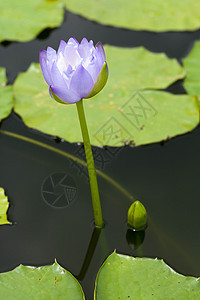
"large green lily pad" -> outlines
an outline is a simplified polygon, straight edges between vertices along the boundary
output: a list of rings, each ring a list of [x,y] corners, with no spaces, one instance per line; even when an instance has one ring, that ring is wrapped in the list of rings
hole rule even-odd
[[[137,1],[123,0],[99,0],[101,1],[93,0],[65,0],[66,6],[67,9],[73,12],[95,21],[108,25],[138,30],[163,31],[195,30],[200,28],[200,1],[184,0],[180,1],[168,0],[141,0]]]
[[[149,51],[142,47],[134,48],[123,48],[105,45],[105,49],[109,70],[109,81],[107,85],[101,93],[101,94],[105,91],[109,94],[114,94],[112,95],[116,96],[124,94],[124,91],[129,91],[133,92],[142,89],[149,89],[147,88],[156,89],[164,89],[177,80],[185,77],[185,71],[179,64],[176,59],[169,59],[164,53],[156,54]],[[110,95],[110,99],[112,96]]]
[[[108,82],[105,88],[97,95],[91,99],[84,100],[86,115],[92,144],[100,146],[104,145],[115,146],[120,146],[130,142],[138,145],[156,142],[191,130],[199,123],[199,114],[197,100],[190,96],[185,95],[181,96],[163,92],[155,91],[141,91],[138,93],[135,91],[147,88],[163,88],[179,78],[183,77],[185,73],[175,60],[171,60],[162,54],[152,54],[142,48],[136,49],[123,49],[105,46],[108,59],[110,73]],[[59,104],[50,97],[48,93],[48,87],[44,80],[38,64],[32,64],[28,71],[19,75],[14,84],[15,105],[14,103],[15,112],[21,116],[27,126],[37,129],[51,135],[58,136],[72,142],[81,142],[82,139],[78,117],[75,104],[71,105],[67,105]]]
[[[64,13],[61,1],[57,0],[18,0],[20,1],[12,0],[0,1],[0,42],[5,40],[10,41],[14,40],[19,41],[28,41],[34,38],[43,30],[48,27],[51,28],[59,26],[62,22]]]
[[[7,218],[7,212],[9,205],[8,199],[6,195],[5,197],[5,193],[3,188],[0,188],[0,225],[9,224],[10,224],[10,223]]]
[[[160,300],[165,299],[196,300],[200,300],[200,280],[193,277],[186,277],[175,272],[175,271],[165,264],[163,260],[144,258],[136,258],[115,253],[110,255],[101,268],[96,279],[95,292],[95,300],[136,299],[153,299]]]
[[[4,68],[0,68],[0,121],[5,118],[9,115],[13,107],[12,86],[6,86],[7,79],[6,78],[6,73]]]
[[[196,95],[196,96],[200,97],[200,42],[196,42],[192,50],[189,54],[183,61],[184,66],[187,73],[186,79],[184,81],[184,86],[187,92],[192,95]]]
[[[9,272],[0,274],[0,295],[1,299],[8,300],[22,300],[20,299],[29,300],[53,300],[57,299],[62,300],[84,300],[85,298],[81,287],[77,280],[70,273],[64,269],[56,262],[53,265],[40,267],[36,268],[36,267],[25,266],[21,265]]]

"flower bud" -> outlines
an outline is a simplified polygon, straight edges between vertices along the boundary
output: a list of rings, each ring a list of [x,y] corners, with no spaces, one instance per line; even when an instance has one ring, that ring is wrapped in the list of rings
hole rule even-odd
[[[139,201],[135,201],[130,207],[128,211],[128,216],[127,214],[128,221],[128,225],[136,230],[143,230],[146,228],[147,220],[147,213],[145,208],[141,202]]]

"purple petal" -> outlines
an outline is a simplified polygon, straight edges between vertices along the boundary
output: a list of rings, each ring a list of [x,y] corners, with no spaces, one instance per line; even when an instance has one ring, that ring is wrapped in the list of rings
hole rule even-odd
[[[72,69],[71,65],[68,65],[68,67],[66,71],[64,72],[63,73],[63,77],[65,80],[68,86],[69,87],[71,80],[72,77],[74,72],[76,71]]]
[[[51,61],[56,59],[56,52],[53,48],[49,47],[47,49],[47,58],[50,62]]]
[[[78,48],[78,51],[82,59],[83,58],[85,61],[88,55],[87,47],[83,46],[85,45],[80,44]]]
[[[67,70],[65,72],[66,76],[71,76],[71,74],[75,71],[73,70],[71,65],[68,65]]]
[[[105,53],[103,46],[101,42],[98,42],[95,47],[97,49],[99,49],[99,53],[100,52],[104,62],[106,62],[106,58]]]
[[[49,72],[47,65],[47,51],[46,51],[42,49],[41,51],[40,49],[39,61],[40,59],[40,64],[44,78],[48,85],[51,85],[52,84],[52,80],[50,75]]]
[[[101,69],[104,63],[105,62],[99,49],[100,48],[96,48],[95,54],[96,58],[96,62],[98,65],[100,69]]]
[[[72,37],[68,40],[67,44],[72,44],[70,45],[78,46],[79,44],[77,40],[75,39],[77,38]]]
[[[102,90],[106,83],[108,78],[108,67],[106,62],[105,62],[98,76],[97,80],[94,85],[92,89],[89,94],[88,94],[86,98],[88,98],[92,97],[97,94]]]
[[[83,38],[78,48],[78,51],[81,57],[85,60],[87,59],[87,57],[91,55],[95,50],[92,39],[89,43],[86,38]]]
[[[62,52],[61,52],[57,55],[56,64],[61,74],[67,70],[68,63],[67,62],[65,58],[64,57]]]
[[[65,89],[61,88],[56,88],[58,87],[51,86],[51,88],[54,94],[63,101],[67,103],[75,103],[79,101],[80,100],[81,100],[80,96],[79,96],[75,93],[71,91],[66,88]]]
[[[79,44],[84,45],[88,45],[88,41],[87,38],[84,37],[81,41],[81,43]]]
[[[73,67],[74,67],[81,63],[82,61],[82,59],[79,54],[77,50],[77,47],[71,44],[68,44],[65,48],[64,54],[63,52],[64,57],[69,64]]]
[[[60,72],[56,64],[56,62],[54,62],[51,70],[51,75],[52,81],[54,86],[58,87],[67,88],[67,85]]]
[[[81,99],[86,97],[89,93],[93,87],[94,83],[91,76],[90,75],[86,69],[81,65],[80,64],[74,73],[74,74],[71,80],[70,86],[70,90],[71,90],[79,95]]]
[[[94,44],[92,40],[91,39],[88,43],[89,48],[92,49],[94,48]]]
[[[47,65],[49,73],[50,73],[52,66],[54,62],[57,58],[57,56],[56,52],[53,48],[49,47],[47,49]]]
[[[58,55],[60,52],[64,52],[64,50],[67,44],[64,40],[61,40],[59,46],[57,53]]]
[[[93,55],[92,55],[87,59],[86,64],[84,61],[83,64],[82,64],[87,71],[88,71],[92,78],[94,83],[95,83],[99,74],[101,70],[100,66],[99,65],[96,60],[95,56]]]

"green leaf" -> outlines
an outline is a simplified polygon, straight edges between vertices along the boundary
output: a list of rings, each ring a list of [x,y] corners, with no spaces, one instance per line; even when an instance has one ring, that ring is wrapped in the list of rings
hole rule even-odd
[[[112,253],[102,266],[97,277],[95,287],[95,300],[112,300],[119,299],[123,300],[127,299],[153,299],[160,300],[165,299],[196,300],[200,300],[200,280],[193,277],[186,277],[177,273],[167,265],[162,260],[146,258],[136,258],[115,253]]]
[[[19,41],[28,41],[36,37],[40,32],[46,28],[51,28],[59,26],[62,22],[64,13],[61,1],[57,0],[22,0],[18,1],[14,0],[8,0],[4,1],[1,1],[0,6],[0,42],[5,40],[10,41],[14,40]]]
[[[7,220],[7,212],[9,205],[8,199],[6,195],[5,197],[4,189],[2,188],[0,188],[0,225],[8,224],[12,224]]]
[[[53,300],[57,299],[62,300],[84,300],[85,298],[81,287],[77,280],[73,277],[71,273],[62,268],[56,261],[53,265],[40,267],[36,268],[36,267],[25,266],[21,265],[9,272],[0,274],[0,293],[1,299],[8,300],[19,300],[23,299],[28,300]]]
[[[5,70],[4,68],[0,68],[0,121],[5,118],[10,114],[13,107],[13,102],[12,91],[13,91],[11,86],[6,86],[6,81],[7,83]]]
[[[84,103],[90,136],[92,144],[100,146],[104,145],[115,146],[122,146],[126,142],[131,142],[137,145],[145,144],[159,141],[191,130],[199,123],[199,116],[197,100],[190,96],[185,96],[173,95],[168,93],[155,91],[143,91],[135,94],[135,90],[149,88],[163,88],[185,75],[184,71],[175,60],[171,60],[162,54],[153,54],[142,48],[134,49],[123,49],[107,46],[105,48],[108,59],[109,70],[110,72],[108,82],[104,89],[97,95],[90,99],[85,99]],[[15,104],[15,112],[21,116],[27,126],[37,129],[51,135],[58,136],[72,142],[81,142],[82,139],[78,117],[75,105],[63,105],[58,103],[51,98],[48,93],[48,87],[44,80],[38,64],[32,64],[28,71],[19,75],[14,84]],[[112,130],[118,132],[111,137],[109,133]]]
[[[124,93],[129,96],[128,92],[138,91],[137,90],[150,88],[153,89],[163,89],[167,87],[174,82],[185,77],[185,71],[179,64],[176,59],[169,59],[164,53],[156,54],[149,51],[142,47],[134,48],[123,48],[111,46],[105,46],[106,59],[108,64],[109,72],[108,82],[104,90],[107,96],[113,97],[118,96],[124,95]],[[101,95],[103,91],[99,94]]]
[[[189,94],[198,96],[199,98],[200,96],[200,42],[196,42],[192,50],[187,57],[183,60],[183,64],[187,74],[186,78],[184,81],[184,87]]]
[[[74,13],[78,14],[95,21],[108,25],[137,30],[164,31],[196,30],[200,28],[200,1],[183,0],[181,1],[165,0],[141,0],[137,1],[123,0],[103,0],[99,1],[93,0],[65,0],[66,8]]]

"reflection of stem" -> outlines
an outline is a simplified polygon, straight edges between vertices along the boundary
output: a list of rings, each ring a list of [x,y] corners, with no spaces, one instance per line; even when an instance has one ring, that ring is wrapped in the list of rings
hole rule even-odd
[[[103,220],[101,206],[98,186],[96,172],[90,141],[85,116],[83,105],[83,100],[81,100],[76,103],[82,134],[84,145],[87,163],[88,173],[89,177],[91,194],[93,209],[95,224],[97,226],[101,228],[103,228]]]
[[[101,231],[101,228],[99,228],[95,227],[93,231],[92,235],[88,248],[83,264],[80,272],[78,276],[76,276],[77,279],[81,281],[84,279],[86,273],[92,259],[97,243],[98,242]]]
[[[100,245],[101,253],[101,257],[104,257],[105,255],[106,253],[106,256],[109,251],[109,249],[108,240],[107,240],[105,228],[103,229],[102,229],[99,243]]]
[[[74,161],[75,161],[85,167],[87,167],[87,166],[86,162],[80,159],[73,155],[61,150],[54,147],[46,144],[42,142],[37,141],[31,138],[26,137],[22,135],[10,132],[11,131],[0,130],[0,133],[17,139],[22,140],[29,143],[39,146],[46,149],[63,156]],[[122,193],[128,198],[131,202],[134,201],[134,197],[125,189],[118,183],[110,177],[101,171],[97,169],[96,170],[97,174],[103,178],[107,181]]]

